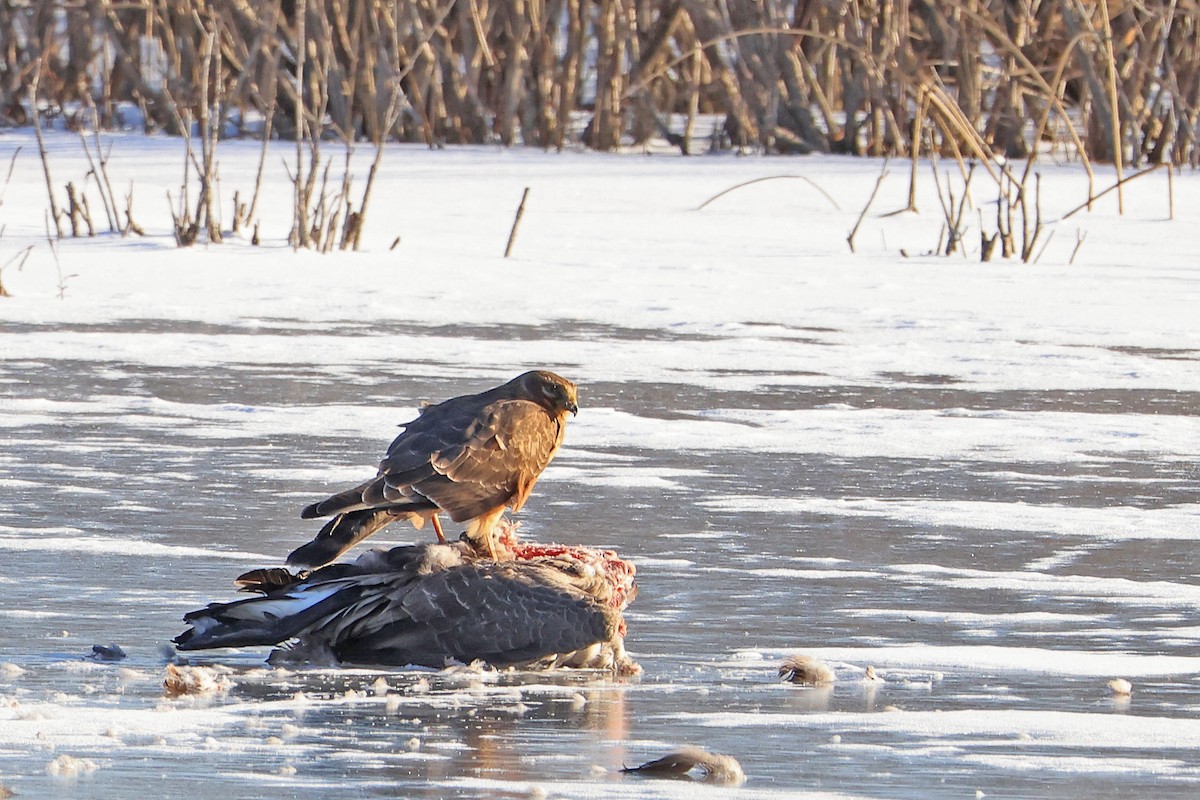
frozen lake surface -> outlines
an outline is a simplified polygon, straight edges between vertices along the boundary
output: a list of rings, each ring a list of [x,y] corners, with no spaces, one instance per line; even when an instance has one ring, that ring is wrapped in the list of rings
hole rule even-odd
[[[1197,176],[1176,178],[1176,202],[1191,218],[1165,222],[1165,176],[1130,184],[1125,217],[1111,203],[1059,223],[1039,265],[898,255],[932,247],[941,221],[931,183],[924,186],[923,215],[868,216],[852,257],[844,242],[881,166],[829,159],[679,158],[399,149],[389,156],[365,254],[295,255],[277,241],[176,250],[154,206],[179,170],[177,142],[118,138],[111,162],[122,184],[134,181],[152,238],[65,241],[56,267],[44,241],[40,165],[27,145],[4,199],[0,263],[29,243],[35,255],[2,275],[13,296],[0,302],[0,783],[24,797],[124,797],[134,789],[163,797],[907,797],[1187,797],[1200,790],[1200,426],[1200,281]],[[297,517],[301,506],[370,473],[386,445],[421,402],[482,389],[541,365],[579,382],[582,409],[520,518],[526,538],[613,547],[637,565],[640,594],[627,613],[630,650],[645,673],[621,682],[599,674],[269,669],[265,650],[211,651],[191,660],[230,669],[228,692],[204,698],[165,699],[162,672],[185,611],[233,597],[231,579],[249,567],[274,565],[317,530]],[[736,756],[749,778],[739,789],[618,774],[685,743]],[[822,689],[780,684],[775,669],[793,651],[830,661],[839,681]],[[1049,220],[1085,198],[1077,168],[1050,168],[1042,186]],[[800,172],[827,189],[841,209],[795,180],[756,184],[696,212],[699,203],[741,180]],[[533,187],[514,260],[499,258],[521,187]],[[253,170],[255,147],[228,142],[222,158],[227,182]],[[70,136],[50,140],[64,181],[82,169]],[[875,206],[881,213],[903,205],[908,184],[894,174]],[[393,526],[370,543],[420,541],[431,534]],[[94,643],[126,649],[121,663],[87,661]],[[28,140],[4,133],[0,159]],[[1110,679],[1131,680],[1132,696],[1113,695]],[[268,185],[286,206],[285,176]]]

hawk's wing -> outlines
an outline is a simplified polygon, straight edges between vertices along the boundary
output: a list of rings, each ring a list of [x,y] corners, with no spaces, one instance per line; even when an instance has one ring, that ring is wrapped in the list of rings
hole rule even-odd
[[[425,408],[391,444],[373,479],[303,508],[301,518],[334,516],[309,543],[288,554],[289,565],[314,567],[328,562],[380,528],[396,520],[407,519],[419,528],[439,511],[444,511],[457,523],[483,518],[483,533],[506,506],[518,511],[524,504],[538,478],[562,444],[566,414],[576,412],[574,385],[550,373],[532,372],[480,394],[457,397]]]
[[[417,495],[432,501],[457,522],[473,519],[507,503],[518,510],[562,442],[563,426],[542,407],[528,400],[495,400],[481,407],[452,401],[432,407],[407,426],[406,431],[394,440],[380,466],[380,475],[363,494],[363,500],[372,506],[403,502]]]

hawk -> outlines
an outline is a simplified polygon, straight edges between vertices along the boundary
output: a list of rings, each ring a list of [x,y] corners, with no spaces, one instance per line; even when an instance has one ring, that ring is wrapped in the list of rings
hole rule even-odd
[[[288,565],[313,568],[328,563],[360,541],[395,520],[407,519],[418,529],[431,519],[440,542],[446,542],[437,514],[444,511],[454,522],[470,522],[465,535],[472,544],[494,556],[492,530],[507,506],[517,512],[526,502],[536,481],[562,445],[568,413],[578,413],[576,385],[550,371],[529,371],[502,385],[478,394],[461,396],[425,407],[417,418],[403,426],[405,430],[391,443],[374,479],[302,509],[302,518],[333,516],[312,541],[289,554]]]
[[[611,551],[561,545],[527,545],[517,542],[509,524],[501,525],[496,543],[508,557],[498,561],[480,556],[467,542],[399,546],[388,550],[370,550],[351,563],[340,563],[296,575],[283,568],[256,570],[240,577],[240,585],[263,596],[227,603],[215,603],[183,617],[191,626],[174,640],[179,650],[286,644],[271,654],[270,662],[443,667],[456,662],[484,661],[494,667],[570,667],[611,669],[622,675],[640,671],[624,650],[625,623],[621,612],[636,595],[635,568]]]

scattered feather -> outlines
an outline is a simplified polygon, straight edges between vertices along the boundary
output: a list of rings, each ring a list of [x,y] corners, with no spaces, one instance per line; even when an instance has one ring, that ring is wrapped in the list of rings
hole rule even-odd
[[[643,764],[637,767],[626,767],[621,771],[627,773],[636,773],[652,777],[697,779],[709,783],[728,785],[739,785],[745,781],[746,777],[738,761],[730,756],[709,752],[697,747],[684,747],[663,757]]]
[[[802,685],[821,685],[836,682],[836,677],[834,671],[827,663],[806,655],[794,654],[786,657],[778,669],[779,676],[782,681]]]
[[[57,777],[68,778],[74,778],[81,774],[94,772],[99,766],[93,761],[85,758],[78,758],[65,754],[57,757],[48,763],[46,767],[47,774]]]
[[[1117,678],[1110,680],[1107,684],[1114,694],[1125,696],[1131,695],[1133,686],[1130,681],[1123,678]]]
[[[212,668],[199,666],[180,666],[169,663],[166,667],[166,677],[164,681],[164,688],[167,695],[173,697],[225,692],[234,685],[229,679]]]

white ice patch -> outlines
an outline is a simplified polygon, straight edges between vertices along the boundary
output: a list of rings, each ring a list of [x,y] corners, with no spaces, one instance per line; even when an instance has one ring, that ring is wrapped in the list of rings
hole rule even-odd
[[[965,673],[986,672],[1007,672],[1040,675],[1112,677],[1117,674],[1128,678],[1195,674],[1200,671],[1200,657],[1145,655],[1117,652],[1110,653],[1081,650],[993,646],[912,644],[875,647],[805,647],[804,654],[827,661],[922,670],[953,670]],[[783,658],[791,650],[769,651]],[[1195,734],[1200,738],[1200,719]]]
[[[845,741],[848,731],[890,731],[929,744],[947,740],[960,747],[985,743],[1032,748],[1040,745],[1093,751],[1100,748],[1118,750],[1188,750],[1200,752],[1200,719],[1123,715],[1119,725],[1100,724],[1108,715],[1089,712],[992,709],[986,710],[900,712],[879,714],[820,713],[806,714],[768,713],[681,713],[672,716],[697,725],[732,729],[818,727],[841,732]],[[1164,761],[1147,759],[1147,765],[1163,765]]]
[[[175,545],[167,545],[130,538],[111,538],[82,534],[65,536],[53,534],[61,529],[38,530],[34,529],[22,531],[5,526],[0,528],[0,550],[31,552],[83,553],[93,555],[112,555],[157,558],[199,557],[243,561],[267,561],[271,558],[263,554],[241,551],[225,551],[214,549]]]
[[[1018,502],[959,501],[931,499],[812,498],[790,498],[752,497],[738,495],[697,501],[704,507],[725,512],[763,512],[794,515],[808,514],[842,517],[868,517],[890,519],[932,528],[956,528],[1015,531],[1060,536],[1074,536],[1113,540],[1166,539],[1200,539],[1200,503],[1147,509],[1126,506],[1097,508]]]
[[[660,450],[723,450],[776,453],[818,453],[850,458],[952,459],[1009,464],[1015,462],[1086,463],[1103,461],[1117,455],[1191,460],[1200,449],[1200,429],[1189,416],[1121,415],[1039,411],[912,410],[832,407],[789,411],[723,409],[701,412],[689,419],[653,419],[611,409],[589,409],[570,429],[571,442],[588,447],[633,447]]]

